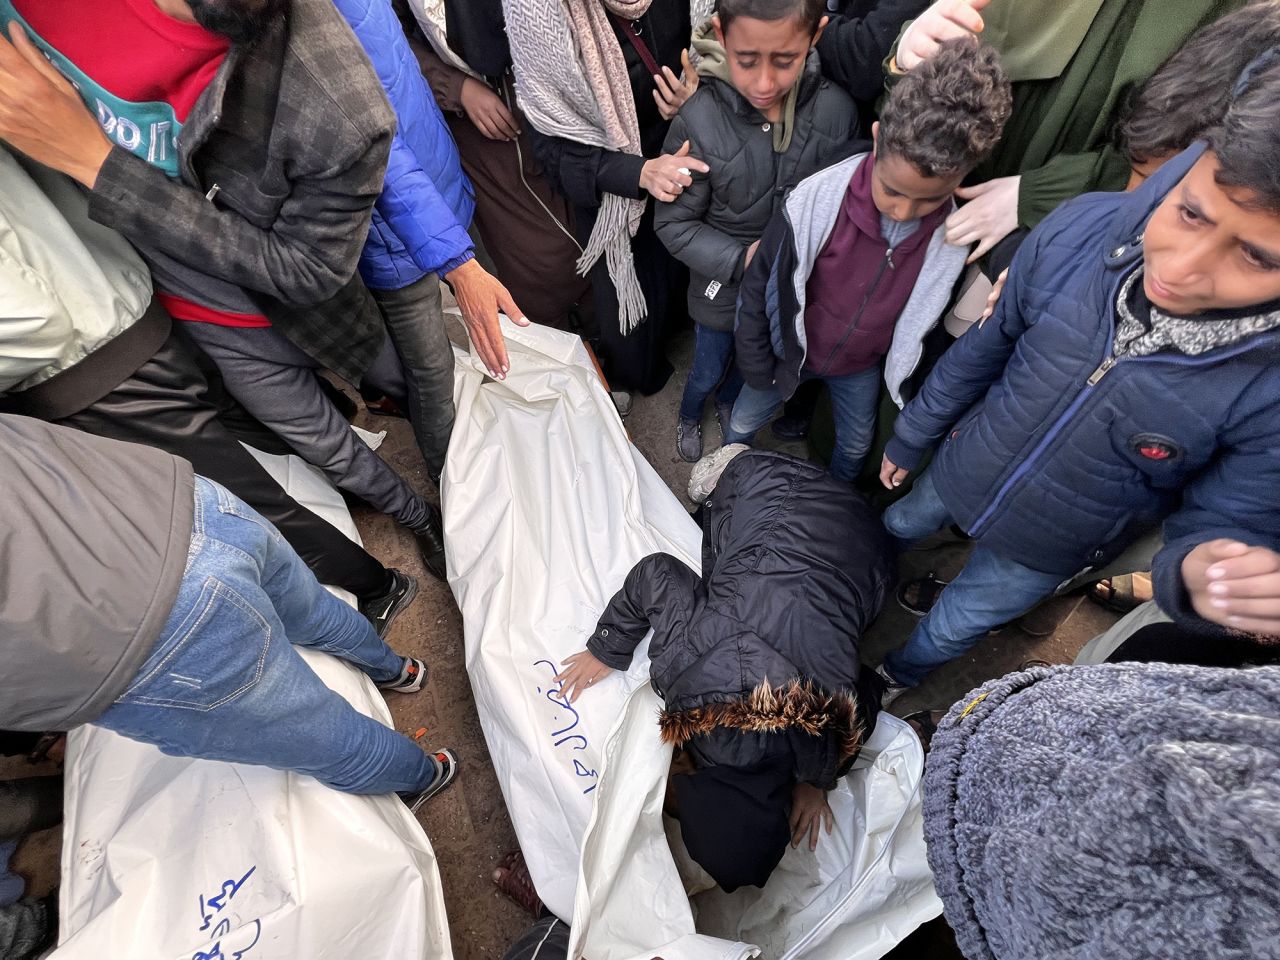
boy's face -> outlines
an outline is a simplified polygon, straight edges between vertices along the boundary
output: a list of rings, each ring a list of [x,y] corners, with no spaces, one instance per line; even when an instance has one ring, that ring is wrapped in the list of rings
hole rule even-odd
[[[728,31],[722,29],[718,15],[712,21],[717,39],[726,50],[732,82],[737,91],[768,119],[775,122],[780,118],[783,101],[802,73],[808,52],[817,41],[827,21],[825,16],[811,35],[806,25],[793,18],[769,21],[746,17],[735,17],[730,23]]]
[[[1252,198],[1251,191],[1219,186],[1213,177],[1219,166],[1213,152],[1206,152],[1159,206],[1146,227],[1144,238],[1144,288],[1149,300],[1159,308],[1175,315],[1188,316],[1210,310],[1248,307],[1280,298],[1280,214],[1247,205]]]
[[[904,222],[929,215],[949,200],[964,178],[965,171],[949,177],[926,177],[910,162],[896,153],[882,152],[877,149],[875,163],[872,174],[872,198],[879,212],[897,222]],[[873,141],[878,142],[879,122],[873,124]]]

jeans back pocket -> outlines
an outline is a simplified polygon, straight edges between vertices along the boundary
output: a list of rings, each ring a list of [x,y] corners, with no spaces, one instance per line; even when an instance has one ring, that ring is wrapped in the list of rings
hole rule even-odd
[[[163,706],[202,711],[212,710],[236,699],[251,689],[262,678],[271,639],[271,624],[254,606],[228,585],[211,576],[204,579],[198,595],[174,630],[161,638],[134,681],[117,702]]]

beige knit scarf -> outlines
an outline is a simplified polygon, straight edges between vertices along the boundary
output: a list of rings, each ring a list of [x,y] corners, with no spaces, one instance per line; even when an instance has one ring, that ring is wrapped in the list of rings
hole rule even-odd
[[[641,155],[640,132],[625,58],[609,19],[609,12],[634,21],[646,13],[653,0],[502,0],[520,102],[527,117],[541,133],[636,156]],[[576,268],[584,276],[603,254],[618,296],[620,332],[628,335],[648,313],[637,275],[629,241],[637,232],[646,202],[605,193],[592,234]],[[691,5],[694,17],[706,17],[706,0],[697,0]]]

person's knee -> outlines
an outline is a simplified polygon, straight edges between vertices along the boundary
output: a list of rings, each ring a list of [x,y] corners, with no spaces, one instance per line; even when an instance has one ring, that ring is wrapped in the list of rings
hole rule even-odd
[[[882,521],[886,530],[894,537],[901,540],[909,540],[914,538],[917,534],[913,527],[912,518],[903,498],[892,505],[882,515]]]

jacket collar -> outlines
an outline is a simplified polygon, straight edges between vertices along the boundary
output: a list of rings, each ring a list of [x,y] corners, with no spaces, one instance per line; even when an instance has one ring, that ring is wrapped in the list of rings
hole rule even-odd
[[[1107,236],[1103,256],[1107,269],[1115,271],[1126,271],[1142,257],[1142,235],[1148,221],[1167,195],[1186,175],[1207,149],[1207,143],[1200,141],[1168,161],[1140,187],[1124,198]]]

